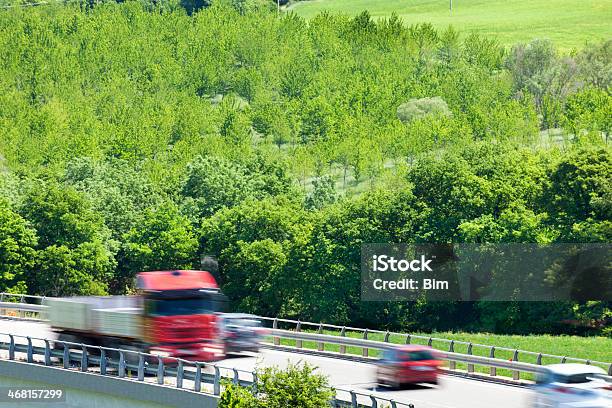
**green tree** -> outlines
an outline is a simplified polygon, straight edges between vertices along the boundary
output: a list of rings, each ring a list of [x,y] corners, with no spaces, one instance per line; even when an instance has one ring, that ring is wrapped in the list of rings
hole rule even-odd
[[[169,201],[156,208],[147,209],[137,226],[124,235],[124,243],[120,255],[120,267],[122,271],[122,278],[125,285],[129,285],[135,273],[142,271],[182,269],[190,269],[197,257],[198,241],[187,218],[180,214],[178,207]]]
[[[439,97],[428,98],[412,99],[401,105],[397,109],[397,116],[403,123],[408,123],[416,119],[422,118],[428,115],[433,115],[448,116],[452,115],[445,101]]]
[[[307,195],[305,202],[306,209],[320,209],[327,205],[335,202],[337,197],[335,189],[335,184],[334,179],[328,175],[313,179],[313,191]]]
[[[565,106],[565,127],[569,133],[575,135],[576,140],[580,139],[582,131],[592,131],[597,133],[601,132],[604,136],[606,145],[608,142],[609,136],[612,131],[612,95],[606,91],[598,88],[588,87],[568,97]]]
[[[551,168],[549,177],[550,181],[544,196],[544,205],[551,217],[562,229],[561,239],[572,241],[580,237],[584,240],[586,231],[597,232],[607,243],[612,235],[609,222],[612,217],[612,207],[608,204],[612,195],[612,157],[608,148],[600,147],[579,146],[567,153]]]
[[[34,264],[36,254],[35,249],[37,242],[36,233],[20,215],[13,211],[9,205],[4,199],[0,198],[0,291],[4,292],[8,291],[10,292],[17,288],[25,289],[26,272],[32,268]]]
[[[593,43],[586,45],[585,49],[579,53],[578,58],[579,69],[581,77],[585,79],[588,84],[604,90],[609,90],[612,83],[612,40],[609,39],[600,43]]]
[[[110,239],[110,233],[104,224],[101,215],[93,210],[89,201],[72,187],[60,185],[53,181],[43,181],[37,180],[28,185],[21,212],[36,230],[38,237],[37,254],[34,267],[28,273],[27,284],[32,292],[57,296],[63,296],[79,294],[105,294],[108,283],[112,278],[116,263],[114,255],[116,251],[116,243]]]
[[[223,208],[235,206],[248,198],[261,198],[285,193],[290,190],[291,182],[287,174],[285,166],[281,163],[269,160],[264,155],[257,155],[256,157],[239,162],[235,162],[219,157],[197,157],[188,167],[188,174],[181,193],[193,202],[199,217],[208,216]]]
[[[284,197],[264,199],[260,201],[248,200],[233,208],[221,210],[211,217],[203,221],[200,242],[200,252],[214,255],[219,259],[220,281],[223,290],[234,304],[239,305],[253,313],[272,314],[295,308],[295,291],[303,286],[298,260],[307,256],[303,248],[307,241],[311,229],[310,215],[301,208],[301,201],[291,201]],[[288,263],[289,258],[295,262]]]
[[[300,132],[301,138],[304,143],[320,141],[324,141],[331,137],[335,131],[335,120],[333,114],[333,110],[330,104],[322,97],[318,97],[307,101],[301,116],[301,123]]]
[[[161,200],[161,196],[156,190],[149,179],[143,174],[142,169],[133,166],[123,160],[114,160],[107,162],[96,162],[89,158],[76,158],[69,162],[65,174],[65,181],[70,185],[87,196],[92,205],[92,209],[103,216],[105,225],[111,230],[113,240],[121,240],[123,235],[136,226],[140,216],[145,209],[155,205]]]

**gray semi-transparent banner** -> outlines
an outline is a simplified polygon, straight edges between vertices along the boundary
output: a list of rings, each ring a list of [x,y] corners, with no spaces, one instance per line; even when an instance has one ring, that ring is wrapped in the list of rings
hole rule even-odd
[[[364,244],[361,248],[361,300],[366,301],[396,301],[421,299],[439,301],[560,301],[573,300],[578,301],[597,300],[612,301],[612,244],[590,244],[425,244]]]

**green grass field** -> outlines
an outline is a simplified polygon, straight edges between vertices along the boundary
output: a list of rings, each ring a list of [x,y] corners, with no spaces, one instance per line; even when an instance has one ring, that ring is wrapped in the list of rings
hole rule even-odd
[[[505,45],[528,41],[534,38],[550,38],[562,49],[580,48],[587,42],[593,42],[612,38],[612,1],[608,0],[453,0],[453,12],[449,13],[449,0],[311,0],[294,3],[288,9],[309,19],[324,10],[334,13],[353,15],[367,9],[373,17],[385,17],[395,12],[408,24],[423,22],[430,22],[441,29],[451,25],[463,32],[475,32],[489,36],[494,36]]]
[[[529,351],[546,354],[586,359],[607,363],[612,362],[612,339],[605,337],[591,337],[536,335],[529,336],[509,335],[498,335],[482,333],[459,333],[441,332],[433,334],[414,333],[417,335],[466,342],[477,344]],[[472,350],[473,354],[488,357],[491,348],[474,346]],[[513,356],[513,351],[496,350],[495,357],[510,360]],[[536,363],[537,355],[519,354],[519,361],[530,363]],[[434,340],[431,346],[442,351],[448,351],[448,343]],[[389,339],[391,343],[404,344],[404,337],[391,335]],[[463,353],[467,353],[467,344],[455,344],[454,351]],[[361,355],[362,349],[355,347],[347,347],[346,352],[350,354]],[[367,339],[372,340],[383,341],[384,337],[382,334],[370,333]],[[339,352],[339,346],[332,344],[325,344],[325,351]],[[314,342],[303,341],[303,348],[316,349],[318,345]],[[560,363],[558,359],[543,357],[542,364]],[[281,345],[292,346],[296,345],[295,341],[281,338]],[[427,345],[428,341],[424,339],[413,339],[410,343],[415,344]],[[510,377],[512,372],[505,370],[498,370],[498,375]],[[475,367],[477,372],[488,373],[489,367]],[[376,350],[369,350],[369,356],[378,357],[380,352]],[[521,374],[521,379],[532,380],[532,376],[528,374]],[[357,333],[346,332],[348,337],[362,337]],[[338,335],[337,331],[324,331],[324,334]],[[465,365],[457,364],[457,369],[466,369]],[[608,367],[603,367],[606,371]]]

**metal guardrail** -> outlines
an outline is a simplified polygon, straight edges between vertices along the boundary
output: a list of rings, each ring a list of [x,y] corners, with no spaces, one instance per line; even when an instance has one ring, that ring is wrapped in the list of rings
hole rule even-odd
[[[393,399],[390,399],[376,395],[360,392],[353,390],[348,390],[336,387],[335,390],[348,394],[350,401],[337,398],[331,403],[334,408],[381,408],[385,407],[396,408],[415,408],[415,406],[411,403],[398,402]],[[368,405],[364,405],[363,399],[365,399]]]
[[[364,339],[346,337],[342,337],[320,334],[289,331],[276,329],[272,329],[269,334],[275,338],[282,338],[305,341],[312,341],[320,344],[327,343],[362,348],[382,350],[392,349],[398,345],[387,342],[383,342]],[[479,365],[488,366],[493,368],[506,369],[523,372],[536,373],[543,370],[543,366],[539,365],[515,361],[510,361],[493,358],[450,352],[440,353],[442,358],[451,362],[467,363],[469,365]]]
[[[38,321],[43,319],[42,314],[46,308],[46,306],[33,304],[27,304],[7,302],[0,302],[0,316],[4,316],[8,317],[15,318],[22,320],[34,320]]]
[[[42,305],[32,304],[17,303],[7,302],[0,302],[0,309],[13,309],[23,311],[41,312],[45,310],[46,306]]]
[[[205,392],[202,388],[203,384],[213,385],[211,395],[220,395],[223,377],[227,378],[235,384],[250,385],[256,382],[256,373],[249,371],[220,366],[212,363],[194,362],[178,358],[166,357],[130,350],[117,349],[71,342],[16,335],[8,333],[0,333],[0,350],[8,351],[8,360],[17,360],[16,354],[21,353],[25,355],[25,360],[29,363],[39,362],[47,366],[60,365],[65,369],[79,368],[81,372],[93,372],[103,375],[114,375],[120,378],[129,378],[138,381],[145,381],[145,376],[152,375],[156,377],[156,383],[163,386],[169,377],[175,381],[176,388],[189,389],[183,386],[185,380],[193,381],[193,385],[190,389],[197,392]],[[231,377],[225,376],[223,371],[232,373]],[[25,344],[15,341],[17,339],[25,340]],[[240,373],[245,374],[248,379],[241,378]],[[135,377],[130,376],[132,372],[136,373]]]
[[[375,334],[384,339],[381,343],[393,346],[401,344],[412,344],[418,341],[422,344],[435,348],[443,352],[472,357],[478,357],[474,354],[484,354],[490,359],[503,362],[510,361],[516,363],[523,362],[538,366],[542,366],[547,364],[572,362],[595,365],[599,366],[607,371],[608,375],[612,376],[612,363],[522,350],[481,344],[463,341],[385,331],[367,329],[299,321],[287,319],[260,317],[263,321],[267,321],[273,332],[283,326],[284,331],[306,334],[305,329],[321,335],[324,333],[331,338],[349,339],[351,334],[369,342],[368,337]],[[369,346],[367,342],[356,345],[345,342],[334,342],[321,338],[317,340],[310,340],[316,342],[316,351],[325,351],[325,343],[339,344],[339,354],[347,354],[347,346],[361,347],[361,357],[369,357],[369,349],[381,349]],[[295,348],[302,349],[305,337],[300,338],[294,337],[296,343]],[[516,381],[520,380],[520,372],[526,370],[514,369],[512,378]],[[498,367],[490,365],[489,376],[496,377]],[[279,346],[281,336],[273,336],[273,345]],[[474,372],[474,364],[468,362],[467,370],[469,374]],[[450,369],[455,370],[457,360],[450,360]],[[501,352],[505,352],[509,357],[501,358]],[[462,346],[466,352],[460,352],[457,346]]]
[[[0,292],[0,302],[9,301],[17,303],[27,303],[42,304],[42,299],[43,301],[46,297],[44,296],[17,294],[2,292]]]

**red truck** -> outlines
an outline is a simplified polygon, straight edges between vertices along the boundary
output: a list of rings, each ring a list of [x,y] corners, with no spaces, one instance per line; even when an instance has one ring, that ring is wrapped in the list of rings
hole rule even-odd
[[[218,313],[224,309],[226,298],[220,291],[214,277],[207,271],[175,270],[171,271],[140,272],[136,280],[137,294],[132,296],[98,296],[55,298],[46,299],[45,303],[48,307],[48,319],[52,329],[58,333],[58,340],[132,350],[155,354],[164,357],[177,357],[197,361],[213,361],[223,357],[223,343],[219,336]]]

